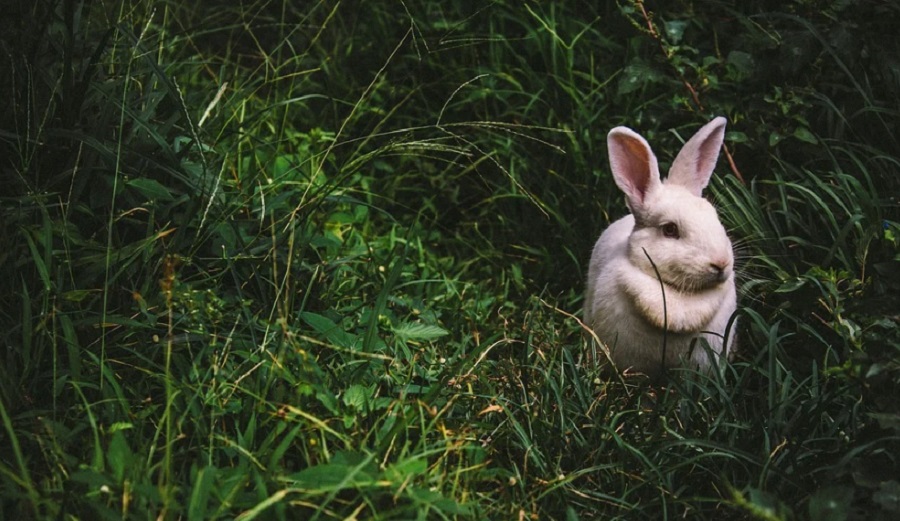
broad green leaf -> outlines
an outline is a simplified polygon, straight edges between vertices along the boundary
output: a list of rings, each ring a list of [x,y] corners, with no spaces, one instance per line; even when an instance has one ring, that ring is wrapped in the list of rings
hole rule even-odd
[[[70,302],[80,302],[82,301],[96,291],[90,290],[72,290],[66,292],[62,294],[63,299]]]
[[[427,460],[420,458],[410,458],[398,462],[388,467],[385,471],[385,476],[389,479],[399,483],[411,476],[416,476],[424,474],[427,470],[428,466]]]
[[[634,62],[626,67],[621,74],[618,85],[618,90],[619,94],[628,94],[636,91],[642,88],[649,83],[653,83],[659,81],[663,77],[648,64],[641,62]]]
[[[315,490],[325,490],[345,484],[352,472],[353,467],[347,465],[327,463],[314,466],[294,474],[290,478],[295,482],[293,486],[303,487]]]
[[[726,133],[726,141],[733,143],[745,143],[750,141],[746,133],[738,131],[730,131]]]
[[[433,340],[449,334],[447,330],[435,325],[416,323],[403,323],[393,329],[394,334],[404,340],[423,341]]]
[[[346,348],[353,348],[357,343],[357,336],[343,330],[340,326],[329,319],[321,315],[309,312],[303,312],[300,315],[303,320],[317,332],[321,334],[330,342],[339,347]]]
[[[370,389],[365,386],[358,384],[354,384],[344,391],[342,399],[345,405],[358,410],[364,408],[372,392]]]
[[[130,179],[125,183],[149,200],[170,201],[174,200],[174,197],[166,186],[153,179],[143,178]]]
[[[817,144],[818,140],[812,132],[808,128],[800,126],[802,127],[797,127],[793,133],[794,137],[802,141],[813,144]]]
[[[372,484],[376,479],[359,465],[350,465],[338,463],[327,463],[311,467],[292,475],[291,480],[295,481],[294,486],[301,487],[320,492],[324,491],[339,490]]]
[[[689,22],[685,20],[673,20],[664,22],[665,32],[667,37],[672,43],[677,44],[682,40],[685,31],[689,24]]]

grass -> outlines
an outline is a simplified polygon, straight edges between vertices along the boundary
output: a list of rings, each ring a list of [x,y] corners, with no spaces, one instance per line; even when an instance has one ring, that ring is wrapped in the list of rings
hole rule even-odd
[[[462,2],[205,3],[192,7],[168,2],[20,1],[0,25],[5,75],[0,84],[11,108],[0,116],[2,194],[0,310],[4,362],[0,366],[0,512],[2,518],[372,519],[890,519],[900,511],[898,473],[900,359],[896,111],[890,45],[879,25],[899,13],[889,5],[790,2],[776,10],[753,2],[739,9],[708,2],[662,8],[634,2],[574,6],[560,2],[469,6]],[[712,185],[712,196],[739,249],[741,291],[740,350],[734,361],[707,375],[679,369],[663,386],[607,374],[589,360],[603,359],[578,320],[588,251],[602,228],[626,211],[609,176],[602,138],[610,127],[627,123],[649,138],[665,167],[682,139],[714,113],[729,116],[728,150]],[[864,62],[844,49],[866,46],[873,54]]]

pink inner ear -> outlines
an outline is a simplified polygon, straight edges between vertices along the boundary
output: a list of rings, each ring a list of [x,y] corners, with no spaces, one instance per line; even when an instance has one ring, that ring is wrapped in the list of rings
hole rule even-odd
[[[723,117],[717,117],[705,125],[686,143],[673,162],[666,182],[683,186],[699,197],[707,185],[716,165],[723,140],[726,121]]]
[[[628,129],[616,129],[610,134],[609,145],[610,162],[615,182],[625,194],[629,205],[633,212],[641,208],[655,181],[658,182],[658,169],[654,156],[645,141]]]
[[[712,172],[716,165],[722,145],[722,141],[714,138],[703,141],[698,151],[697,165],[696,167],[698,172]]]
[[[649,187],[650,159],[647,149],[638,141],[634,139],[627,139],[624,144],[627,149],[628,167],[628,171],[633,174],[630,178],[631,184],[636,194],[642,202],[645,197]]]

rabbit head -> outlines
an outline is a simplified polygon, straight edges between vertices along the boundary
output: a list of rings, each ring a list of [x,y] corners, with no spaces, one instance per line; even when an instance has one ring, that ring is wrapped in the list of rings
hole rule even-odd
[[[628,255],[632,264],[649,275],[659,278],[668,286],[685,293],[697,293],[712,289],[729,281],[733,274],[733,253],[732,246],[714,208],[701,194],[713,172],[724,137],[726,119],[718,117],[705,125],[686,143],[675,159],[666,179],[661,181],[656,157],[645,139],[627,127],[618,127],[609,132],[608,139],[610,163],[615,182],[624,193],[635,222],[628,244]]]

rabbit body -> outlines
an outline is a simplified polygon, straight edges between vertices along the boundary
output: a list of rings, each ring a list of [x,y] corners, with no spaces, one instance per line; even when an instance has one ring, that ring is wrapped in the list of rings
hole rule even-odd
[[[707,368],[711,365],[710,354],[721,357],[724,336],[736,304],[732,245],[712,205],[701,196],[713,171],[724,136],[725,118],[715,118],[687,142],[676,158],[665,182],[661,181],[656,158],[645,140],[629,128],[617,127],[608,136],[610,162],[615,182],[624,193],[631,213],[611,224],[602,234],[594,246],[589,267],[584,312],[586,323],[609,349],[611,358],[617,368],[657,376],[662,368],[677,365],[681,359],[698,368]],[[726,345],[733,351],[734,329],[732,325]],[[706,349],[700,337],[709,345]]]

